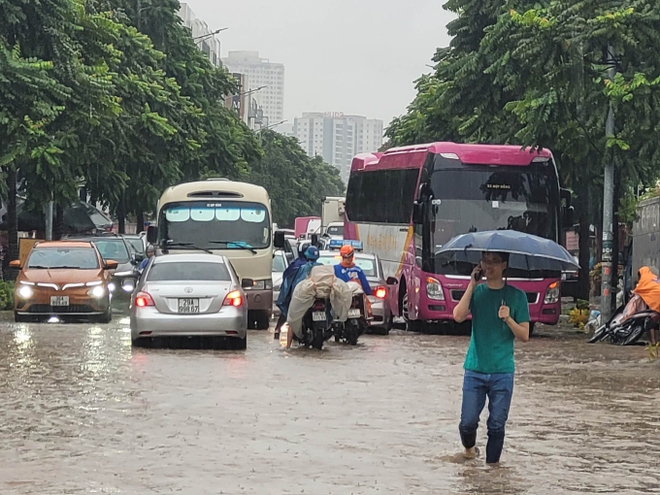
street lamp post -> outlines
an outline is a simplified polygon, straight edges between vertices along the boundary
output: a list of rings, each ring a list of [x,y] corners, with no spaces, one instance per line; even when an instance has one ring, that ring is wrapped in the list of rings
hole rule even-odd
[[[214,36],[219,33],[221,32],[229,29],[228,27],[224,27],[210,33],[209,33],[195,37],[192,37],[193,41],[198,41],[196,40],[202,41],[207,38],[210,37]]]

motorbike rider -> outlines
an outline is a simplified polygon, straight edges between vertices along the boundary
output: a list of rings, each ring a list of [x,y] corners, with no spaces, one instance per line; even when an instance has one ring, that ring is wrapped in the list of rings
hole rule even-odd
[[[297,285],[308,277],[313,267],[321,265],[317,262],[320,255],[318,248],[310,245],[305,250],[303,255],[306,262],[298,270],[291,284],[289,297],[285,308],[280,308],[282,312],[288,313],[289,305],[291,301],[291,297]],[[290,329],[287,333],[287,349],[290,348],[293,338],[293,333]]]
[[[352,281],[359,283],[362,289],[367,296],[372,295],[372,291],[368,281],[362,269],[354,263],[355,252],[353,246],[346,244],[340,250],[341,262],[334,267],[336,277],[346,282]]]
[[[308,242],[304,243],[301,242],[298,249],[298,258],[291,263],[286,269],[283,274],[280,292],[276,304],[280,311],[280,315],[275,328],[274,339],[279,339],[281,328],[286,321],[289,304],[290,304],[296,278],[301,267],[305,266],[309,262],[305,254],[307,249],[312,245]]]
[[[149,245],[146,249],[146,256],[143,260],[138,267],[138,270],[141,275],[144,271],[144,270],[148,265],[151,260],[151,259],[155,254],[155,248],[153,245]]]

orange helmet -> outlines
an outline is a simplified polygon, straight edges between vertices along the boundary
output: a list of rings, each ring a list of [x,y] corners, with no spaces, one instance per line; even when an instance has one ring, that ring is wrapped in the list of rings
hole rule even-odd
[[[344,245],[340,250],[340,255],[344,258],[349,258],[354,256],[354,248],[350,245]]]

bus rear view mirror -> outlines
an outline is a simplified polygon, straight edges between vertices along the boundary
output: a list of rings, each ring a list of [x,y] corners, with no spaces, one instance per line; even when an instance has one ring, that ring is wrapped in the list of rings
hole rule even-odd
[[[574,207],[572,206],[568,206],[570,207],[563,208],[564,224],[564,228],[570,228],[573,226],[574,222]]]
[[[318,246],[319,242],[319,235],[317,234],[312,234],[311,237],[311,244],[314,246]]]
[[[284,249],[285,247],[285,232],[283,231],[276,231],[274,234],[274,244],[275,248],[280,249]]]
[[[398,281],[396,278],[392,277],[388,277],[386,281],[386,284],[391,286],[398,285]]]
[[[423,222],[423,205],[420,203],[416,201],[413,205],[413,223],[416,224],[422,224]]]
[[[147,239],[148,243],[155,245],[157,242],[157,230],[156,226],[149,226],[147,232]]]

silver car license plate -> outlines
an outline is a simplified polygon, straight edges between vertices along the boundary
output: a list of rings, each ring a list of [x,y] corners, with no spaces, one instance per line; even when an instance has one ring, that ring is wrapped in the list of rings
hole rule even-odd
[[[326,314],[325,312],[317,311],[312,313],[312,317],[313,321],[325,321],[326,319]]]
[[[68,306],[70,305],[69,296],[51,296],[50,301],[50,305],[54,307],[61,307]]]
[[[360,309],[349,309],[348,316],[350,318],[358,318],[361,316],[361,312]]]
[[[199,299],[193,298],[186,298],[182,299],[178,299],[178,313],[189,314],[199,313]]]

